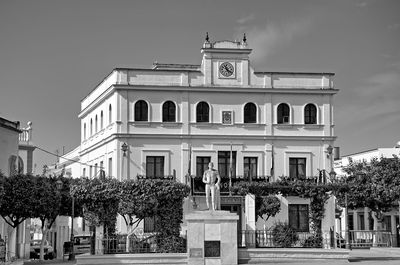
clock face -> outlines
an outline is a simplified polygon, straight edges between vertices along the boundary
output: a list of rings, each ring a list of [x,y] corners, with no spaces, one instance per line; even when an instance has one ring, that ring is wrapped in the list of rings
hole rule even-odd
[[[232,64],[228,62],[225,62],[220,65],[219,70],[222,76],[227,77],[229,77],[233,75],[234,71],[234,66]]]

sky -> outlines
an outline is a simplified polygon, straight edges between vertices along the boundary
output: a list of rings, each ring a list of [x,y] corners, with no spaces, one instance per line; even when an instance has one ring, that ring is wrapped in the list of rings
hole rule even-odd
[[[80,101],[109,73],[116,67],[151,67],[154,60],[163,63],[186,63],[199,64],[201,60],[200,49],[204,41],[205,33],[209,32],[211,41],[241,39],[246,32],[248,45],[252,49],[251,66],[258,71],[335,72],[334,85],[339,91],[334,100],[335,133],[338,137],[335,146],[339,146],[343,155],[380,147],[393,147],[400,139],[400,1],[396,0],[247,0],[205,0],[148,0],[142,1],[104,0],[0,0],[0,117],[21,122],[21,127],[26,127],[27,121],[32,121],[34,144],[49,151],[69,152],[80,144]],[[36,149],[34,156],[37,173],[41,172],[44,164],[50,165],[57,161],[55,157]]]

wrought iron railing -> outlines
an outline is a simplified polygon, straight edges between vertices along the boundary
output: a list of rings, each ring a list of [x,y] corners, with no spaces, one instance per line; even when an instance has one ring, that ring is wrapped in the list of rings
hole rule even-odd
[[[391,232],[387,231],[360,230],[350,230],[348,238],[349,240],[348,244],[350,248],[360,248],[381,247],[393,247],[393,237]],[[346,248],[346,232],[336,233],[337,243],[337,248]]]
[[[127,244],[127,235],[120,235],[108,236],[96,241],[102,245],[96,246],[96,254],[112,254],[135,253],[152,253],[165,252],[160,247],[162,244],[163,239],[157,237],[157,233],[145,233],[142,235],[134,235],[129,236],[129,244]],[[183,238],[179,238],[183,244],[181,248],[175,248],[180,250],[176,253],[186,253],[186,237],[181,237]]]
[[[230,180],[230,178],[226,176],[222,176],[221,178],[220,189],[220,193],[223,195],[229,194],[229,187],[231,181],[232,187],[235,183],[243,181],[254,182],[270,182],[272,177],[268,176],[255,176],[251,177],[243,175],[236,175],[238,176],[233,176]],[[195,195],[204,195],[205,193],[205,185],[202,180],[202,176],[196,176],[192,175],[191,178],[191,182],[192,194]]]
[[[243,230],[238,233],[238,247],[243,248],[280,248],[284,247],[301,248],[320,248],[328,246],[330,247],[334,247],[334,242],[331,238],[331,233],[329,232],[324,233],[320,236],[320,240],[314,233],[308,232],[296,232],[298,238],[292,244],[283,246],[278,243],[274,238],[273,229],[267,230]]]

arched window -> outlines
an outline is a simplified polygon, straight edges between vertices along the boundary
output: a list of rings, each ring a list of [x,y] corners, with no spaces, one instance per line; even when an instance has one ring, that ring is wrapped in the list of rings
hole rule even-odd
[[[244,123],[256,123],[257,121],[257,109],[255,104],[253,103],[247,103],[244,108]]]
[[[209,105],[205,102],[200,102],[197,104],[196,111],[196,121],[199,122],[209,122]]]
[[[112,122],[112,107],[110,103],[109,108],[109,124],[113,123]]]
[[[103,128],[103,111],[101,111],[100,118],[100,130],[104,129]]]
[[[95,133],[97,133],[98,129],[98,119],[96,114],[95,119]]]
[[[148,121],[148,105],[144,100],[140,100],[135,103],[135,121]]]
[[[166,101],[163,105],[162,112],[162,121],[165,122],[175,122],[176,120],[176,107],[174,102],[170,101]]]
[[[305,106],[304,113],[304,123],[307,124],[316,124],[317,122],[317,109],[315,105],[313,104],[308,104]]]
[[[24,163],[21,157],[13,155],[12,154],[9,158],[9,176],[12,176],[18,174],[23,174],[24,164]]]
[[[83,137],[85,141],[87,136],[86,133],[86,123],[84,123],[83,130]]]
[[[289,107],[286,103],[282,103],[278,106],[277,111],[277,122],[278,124],[282,124],[289,123],[290,117],[290,111]]]
[[[90,119],[90,136],[94,135],[93,134],[93,121],[94,120]]]

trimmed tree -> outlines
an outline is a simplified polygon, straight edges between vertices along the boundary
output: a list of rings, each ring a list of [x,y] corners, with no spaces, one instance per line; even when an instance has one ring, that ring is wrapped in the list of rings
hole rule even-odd
[[[386,212],[391,211],[398,202],[400,198],[400,159],[396,155],[391,158],[382,157],[373,159],[369,162],[365,161],[358,162],[350,161],[350,164],[343,170],[349,175],[341,180],[342,184],[347,186],[347,189],[340,190],[338,194],[339,203],[344,207],[345,206],[344,199],[346,192],[348,196],[348,208],[353,209],[368,207],[372,211],[379,222],[383,222],[383,213]],[[374,225],[374,230],[378,229],[376,222]]]
[[[0,176],[1,180],[2,192],[2,203],[0,203],[0,214],[7,224],[9,224],[13,229],[13,233],[15,233],[18,226],[28,218],[32,217],[32,210],[35,205],[34,194],[35,180],[33,176],[28,174],[18,174],[8,177],[6,177],[3,175]],[[16,240],[15,245],[15,249],[17,249],[17,244],[18,240]]]

